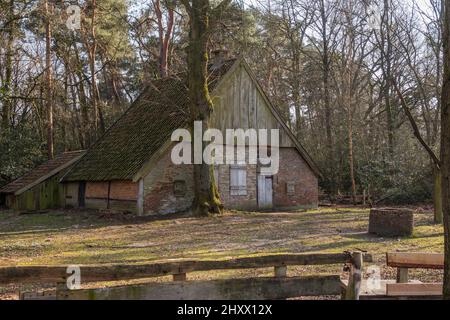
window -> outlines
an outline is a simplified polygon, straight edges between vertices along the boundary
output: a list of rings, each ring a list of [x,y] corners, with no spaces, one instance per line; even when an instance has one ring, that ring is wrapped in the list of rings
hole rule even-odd
[[[295,184],[291,182],[288,182],[286,185],[287,194],[291,194],[289,195],[295,194]]]
[[[185,196],[186,192],[186,184],[184,180],[176,180],[178,181],[174,181],[174,195],[178,197],[182,197]]]
[[[230,194],[233,195],[247,195],[247,190],[246,171],[246,167],[240,166],[231,166],[230,169]]]

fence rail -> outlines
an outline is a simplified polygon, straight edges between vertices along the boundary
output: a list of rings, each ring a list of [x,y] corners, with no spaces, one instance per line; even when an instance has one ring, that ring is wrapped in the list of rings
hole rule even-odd
[[[329,276],[295,277],[287,278],[287,266],[304,265],[322,265],[347,264],[352,265],[350,278],[355,274],[355,266],[359,271],[363,262],[373,262],[370,254],[345,252],[332,254],[294,254],[261,256],[222,260],[204,260],[135,264],[95,265],[80,265],[81,277],[82,284],[92,282],[126,280],[172,275],[174,282],[133,286],[115,287],[100,289],[64,290],[60,285],[59,298],[64,299],[121,297],[125,299],[139,298],[146,299],[158,297],[164,298],[182,296],[186,298],[199,298],[203,297],[201,292],[209,292],[208,297],[220,297],[224,299],[240,297],[245,299],[251,296],[258,298],[287,298],[300,295],[328,295],[335,294],[342,285],[339,275]],[[14,283],[16,284],[46,282],[62,283],[71,275],[67,273],[67,266],[18,266],[14,267],[0,267],[0,284]],[[274,278],[256,278],[201,281],[186,281],[186,273],[198,271],[267,268],[274,267]],[[357,299],[359,294],[359,288],[351,288],[346,295],[346,299]],[[352,281],[349,286],[360,286],[360,281]],[[249,288],[248,295],[242,296],[244,287]],[[274,291],[275,297],[270,295],[270,288],[279,288]],[[357,262],[354,257],[359,257]],[[26,294],[22,297],[31,296]]]
[[[352,256],[350,253],[338,253],[334,254],[306,254],[276,255],[240,258],[225,260],[202,260],[169,262],[138,264],[134,265],[130,264],[102,265],[80,265],[82,281],[83,283],[90,282],[124,280],[184,274],[188,272],[218,270],[237,269],[265,268],[270,267],[280,267],[299,265],[324,265],[352,263]],[[0,267],[0,284],[15,283],[59,282],[64,281],[67,277],[67,266],[18,266],[14,267]],[[371,262],[373,257],[369,254],[364,254],[364,262]]]

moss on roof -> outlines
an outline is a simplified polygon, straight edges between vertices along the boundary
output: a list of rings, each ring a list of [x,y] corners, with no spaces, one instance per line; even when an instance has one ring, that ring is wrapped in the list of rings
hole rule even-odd
[[[70,166],[73,161],[82,156],[86,152],[83,150],[78,151],[66,152],[58,155],[53,159],[46,162],[36,167],[24,175],[13,181],[9,183],[0,189],[0,193],[8,194],[13,193],[33,185],[33,184],[37,184],[38,180],[44,179],[50,174],[56,174]]]
[[[119,119],[88,151],[86,155],[77,163],[65,177],[63,181],[99,181],[122,180],[132,180],[134,176],[150,158],[157,151],[169,140],[173,131],[179,128],[186,127],[189,116],[189,104],[188,89],[185,81],[180,78],[168,78],[155,81],[148,87],[144,91]],[[226,60],[219,68],[215,65],[210,65],[210,73],[208,78],[210,90],[214,89],[222,76],[227,73],[236,60]]]

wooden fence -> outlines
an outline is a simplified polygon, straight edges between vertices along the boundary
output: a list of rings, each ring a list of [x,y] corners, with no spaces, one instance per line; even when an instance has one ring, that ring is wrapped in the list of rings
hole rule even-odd
[[[80,265],[82,284],[93,282],[139,279],[172,275],[174,282],[152,283],[92,289],[67,290],[65,282],[67,277],[67,266],[36,266],[0,267],[0,284],[14,283],[18,284],[44,282],[57,282],[56,299],[171,299],[175,300],[187,299],[282,299],[303,296],[340,295],[344,287],[346,299],[358,299],[359,295],[363,262],[372,262],[372,255],[359,252],[337,254],[309,254],[277,255],[253,257],[224,260],[208,260],[154,263],[134,265]],[[203,271],[263,268],[274,267],[274,277],[266,278],[252,278],[197,281],[186,281],[186,274],[190,272]],[[339,275],[296,277],[287,277],[287,266],[310,265],[331,265],[333,264],[346,264],[350,273],[348,286],[343,285]],[[48,295],[39,295],[26,293],[21,296],[26,299],[47,299],[52,298]]]

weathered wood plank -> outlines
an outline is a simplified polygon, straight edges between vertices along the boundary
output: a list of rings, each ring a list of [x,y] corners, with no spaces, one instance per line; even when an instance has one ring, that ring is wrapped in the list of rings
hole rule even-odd
[[[407,268],[398,268],[397,271],[397,283],[408,283],[408,277],[409,269]]]
[[[253,300],[284,299],[302,296],[340,295],[340,275],[330,275],[328,276],[320,276],[285,278],[255,278],[200,281],[154,283],[142,285],[114,287],[95,289],[69,290],[63,290],[57,291],[57,299],[60,300]]]
[[[323,265],[347,263],[351,261],[351,256],[347,253],[339,253],[335,254],[313,254],[279,255],[241,258],[228,260],[198,261],[189,261],[158,263],[151,263],[135,265],[80,265],[81,273],[81,283],[100,281],[108,281],[134,279],[170,275],[196,271],[260,268],[288,265]],[[56,282],[65,281],[67,266],[19,266],[17,267],[0,267],[0,284],[9,283]],[[372,261],[372,256],[368,254],[364,254],[364,259],[367,263]]]
[[[287,275],[287,266],[275,266],[274,269],[274,276],[279,278],[286,277]]]
[[[444,265],[444,254],[426,253],[387,253],[386,259],[387,261],[387,266],[401,268],[413,268],[436,269],[443,269]]]
[[[363,258],[364,256],[362,252],[354,252],[352,255],[352,264],[350,268],[349,282],[347,288],[345,295],[345,300],[359,300],[361,289],[362,280]]]
[[[56,300],[56,291],[54,290],[46,290],[48,291],[34,292],[20,292],[19,297],[20,300]]]
[[[186,273],[182,273],[178,274],[174,274],[173,277],[173,281],[185,281],[187,280],[187,276]]]
[[[393,284],[386,284],[386,295],[389,296],[419,296],[417,297],[424,296],[441,296],[443,291],[443,287],[442,283],[397,283]]]

